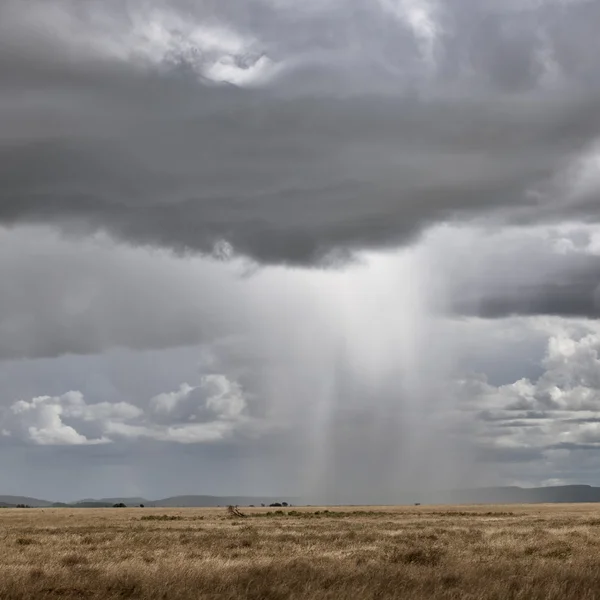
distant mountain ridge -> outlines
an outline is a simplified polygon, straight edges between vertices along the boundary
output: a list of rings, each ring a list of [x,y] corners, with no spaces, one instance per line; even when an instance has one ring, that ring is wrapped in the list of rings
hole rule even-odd
[[[471,489],[442,492],[436,495],[441,503],[458,504],[520,504],[543,503],[593,503],[600,502],[600,487],[594,487],[587,485],[567,485],[559,486],[532,488],[523,488],[515,486]]]
[[[19,505],[25,505],[35,507],[50,507],[54,502],[29,497],[21,496],[4,495],[0,495],[0,506],[5,507],[13,507]]]
[[[399,504],[411,504],[417,502],[423,504],[524,504],[547,503],[600,503],[600,488],[587,485],[566,485],[549,487],[527,488],[513,486],[480,488],[434,492],[420,494],[412,493],[403,497]],[[190,507],[212,507],[234,505],[243,506],[269,504],[283,501],[296,506],[308,503],[305,499],[286,497],[189,495],[174,496],[156,500],[149,500],[142,497],[117,497],[79,500],[71,503],[64,503],[22,496],[0,495],[0,508],[8,508],[23,505],[39,508],[55,507],[88,508],[112,507],[115,503],[133,507],[143,504],[146,507],[183,508]],[[314,506],[319,502],[311,501]]]
[[[28,497],[5,495],[0,495],[0,508],[8,508],[23,505],[36,508],[64,507],[77,508],[94,508],[111,507],[116,504],[122,504],[133,507],[143,505],[147,507],[183,508],[188,507],[212,507],[233,505],[244,506],[252,505],[259,506],[263,503],[267,505],[276,502],[286,502],[290,504],[297,504],[299,499],[287,497],[220,496],[200,495],[188,495],[176,496],[155,500],[149,500],[142,497],[116,497],[96,499],[87,498],[68,503],[60,502],[54,502],[47,500]]]

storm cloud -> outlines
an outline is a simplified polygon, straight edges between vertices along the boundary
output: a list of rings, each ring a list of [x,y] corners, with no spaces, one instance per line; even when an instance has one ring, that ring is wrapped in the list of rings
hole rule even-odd
[[[217,7],[214,3],[76,3],[65,0],[48,3],[5,2],[0,10],[1,35],[0,90],[0,222],[6,224],[47,224],[63,231],[104,232],[129,243],[228,256],[239,253],[263,263],[316,264],[344,261],[357,250],[406,244],[427,227],[438,222],[477,217],[529,222],[580,214],[591,220],[598,218],[595,184],[581,192],[575,166],[589,153],[600,127],[599,67],[593,59],[600,43],[590,24],[600,16],[594,2],[517,4],[499,8],[487,3],[342,2],[294,4],[259,1]]]
[[[433,247],[432,268],[440,279],[448,299],[446,307],[455,315],[501,318],[509,316],[526,316],[547,315],[596,319],[600,314],[600,248],[597,227],[581,223],[566,223],[557,227],[485,229],[447,228],[428,234]]]

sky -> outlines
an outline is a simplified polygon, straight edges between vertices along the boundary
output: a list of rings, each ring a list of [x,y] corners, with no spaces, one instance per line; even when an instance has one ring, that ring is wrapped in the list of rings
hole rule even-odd
[[[0,492],[62,500],[123,495],[156,498],[179,494],[293,495],[333,502],[395,502],[404,492],[477,486],[600,483],[600,70],[599,3],[592,0],[159,0],[3,0],[0,11]]]

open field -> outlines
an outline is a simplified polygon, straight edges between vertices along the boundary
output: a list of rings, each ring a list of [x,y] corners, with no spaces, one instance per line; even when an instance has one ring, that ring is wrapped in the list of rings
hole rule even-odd
[[[0,596],[1,600],[32,599],[222,599],[245,598],[257,600],[310,599],[460,598],[585,599],[600,598],[600,505],[509,506],[369,508],[287,509],[243,509],[247,518],[232,518],[225,509],[0,509]]]

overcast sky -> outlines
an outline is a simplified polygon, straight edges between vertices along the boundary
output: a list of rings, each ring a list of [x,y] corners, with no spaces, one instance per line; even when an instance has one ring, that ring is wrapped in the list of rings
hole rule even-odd
[[[499,484],[600,483],[600,62],[600,3],[593,0],[131,0],[3,0],[0,7],[0,492],[62,500],[121,495],[160,497],[184,493],[302,495],[343,502],[394,502],[402,491]]]

